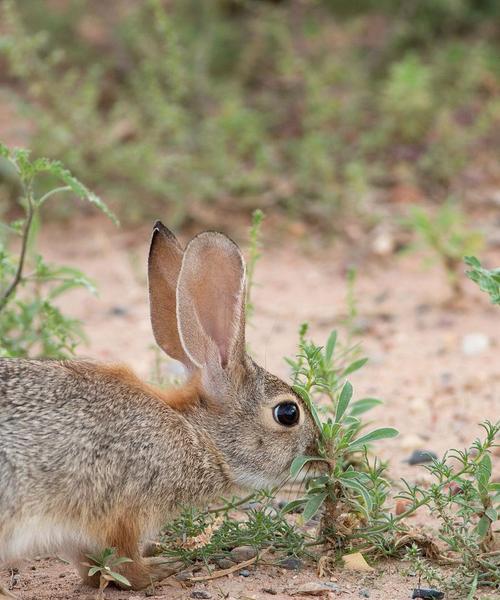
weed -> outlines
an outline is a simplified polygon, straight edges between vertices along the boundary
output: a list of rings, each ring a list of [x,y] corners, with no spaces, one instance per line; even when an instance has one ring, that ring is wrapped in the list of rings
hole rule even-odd
[[[480,262],[475,256],[465,256],[465,262],[471,269],[466,272],[467,277],[479,285],[481,290],[489,294],[492,304],[500,304],[500,268],[493,269],[489,270],[482,267]]]
[[[58,162],[42,158],[31,160],[28,151],[16,149],[12,151],[0,143],[0,159],[7,162],[18,178],[21,190],[18,203],[25,214],[21,219],[2,225],[0,240],[0,355],[10,357],[39,355],[46,357],[61,358],[73,353],[75,346],[84,338],[79,322],[64,315],[56,305],[57,298],[74,288],[83,287],[95,294],[95,287],[81,272],[73,268],[48,264],[35,250],[36,234],[40,224],[40,209],[55,194],[70,193],[93,204],[110,217],[114,218],[102,201],[82,184]],[[39,195],[36,186],[39,179],[44,176],[63,184]],[[18,255],[9,249],[10,238],[18,238],[20,246]]]
[[[412,486],[405,482],[406,490],[398,496],[409,502],[409,507],[402,517],[396,517],[396,521],[400,520],[425,505],[437,519],[439,525],[438,536],[445,546],[445,550],[435,556],[440,562],[454,567],[452,574],[446,578],[423,559],[421,550],[410,548],[407,557],[415,571],[419,573],[431,584],[438,581],[443,588],[458,593],[466,592],[471,599],[477,587],[482,586],[498,587],[500,583],[500,555],[494,548],[493,525],[497,521],[500,508],[500,484],[492,481],[491,449],[497,445],[496,440],[500,431],[500,422],[494,424],[486,422],[481,425],[485,432],[484,440],[477,439],[471,447],[463,451],[451,450],[442,458],[425,467],[435,480],[428,489],[418,486]]]
[[[88,576],[92,577],[98,574],[100,579],[99,584],[99,589],[95,600],[104,600],[104,591],[111,581],[120,585],[128,587],[131,585],[127,578],[122,575],[115,570],[121,564],[133,562],[130,558],[124,557],[118,557],[115,548],[107,548],[97,555],[85,555],[90,559],[91,563],[85,562],[84,565],[89,567]]]
[[[63,156],[71,170],[120,204],[121,214],[134,220],[167,205],[172,225],[197,215],[196,202],[221,202],[231,198],[246,210],[265,196],[266,206],[284,208],[330,228],[341,229],[339,215],[368,212],[360,210],[372,187],[381,188],[380,181],[410,182],[423,181],[430,194],[442,194],[455,188],[457,174],[475,159],[477,147],[492,152],[496,141],[491,134],[498,119],[498,45],[487,15],[497,16],[496,2],[483,2],[479,9],[467,1],[420,2],[399,11],[393,2],[361,3],[339,22],[338,15],[345,13],[345,2],[320,2],[310,11],[289,3],[172,2],[167,11],[159,0],[149,0],[127,10],[114,0],[109,14],[94,10],[81,0],[42,10],[31,4],[4,0],[2,25],[6,33],[0,45],[5,58],[8,88],[33,125],[34,150],[50,156]],[[384,32],[360,40],[360,30]],[[373,12],[385,26],[373,28]]]
[[[476,251],[483,244],[483,237],[480,232],[471,230],[465,225],[465,217],[461,211],[448,201],[440,207],[436,214],[432,215],[420,207],[412,207],[409,216],[405,221],[407,226],[417,233],[425,248],[433,254],[441,263],[446,273],[454,299],[463,295],[461,283],[461,269],[463,257]]]
[[[335,331],[331,333],[324,348],[305,339],[305,332],[303,326],[300,333],[299,357],[297,361],[287,360],[293,369],[294,389],[306,402],[321,433],[316,457],[298,456],[291,466],[291,476],[296,477],[306,463],[324,464],[326,472],[308,481],[307,497],[291,502],[287,510],[304,505],[304,520],[310,520],[325,503],[325,514],[322,527],[325,536],[338,538],[334,545],[345,545],[340,539],[379,514],[387,497],[389,485],[382,476],[383,468],[377,464],[370,466],[366,458],[366,447],[372,442],[398,435],[394,428],[382,428],[360,435],[363,425],[359,417],[372,408],[380,404],[380,400],[373,398],[364,398],[351,403],[353,390],[346,377],[362,367],[368,359],[363,358],[349,361],[354,348],[348,348],[336,354],[337,335]],[[359,464],[358,457],[361,453],[364,457],[361,470],[353,467]],[[324,397],[328,400],[327,406],[320,406],[317,400]],[[348,521],[342,523],[342,514]]]
[[[257,263],[261,257],[261,234],[262,223],[264,219],[264,214],[260,209],[256,209],[252,215],[252,220],[249,235],[249,243],[247,265],[246,273],[247,277],[246,298],[246,317],[248,322],[252,318],[254,311],[254,306],[252,302],[252,291],[255,284],[254,278],[255,276],[255,268]]]

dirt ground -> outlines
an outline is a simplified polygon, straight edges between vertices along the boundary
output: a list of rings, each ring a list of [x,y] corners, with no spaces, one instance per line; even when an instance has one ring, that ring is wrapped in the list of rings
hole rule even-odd
[[[359,260],[359,254],[340,245],[318,250],[305,240],[268,244],[256,271],[255,316],[247,335],[252,352],[270,370],[286,378],[288,368],[281,357],[295,353],[298,325],[308,320],[314,340],[322,343],[332,328],[338,328],[342,340],[342,322],[346,309],[346,268],[359,261],[355,290],[359,314],[357,321],[364,354],[370,358],[368,365],[351,377],[356,397],[377,396],[385,402],[372,413],[376,424],[398,427],[401,433],[398,438],[378,443],[377,454],[390,461],[390,475],[395,478],[403,476],[412,481],[425,480],[425,469],[402,462],[416,448],[432,450],[439,454],[451,447],[465,447],[480,433],[479,421],[500,418],[498,351],[500,344],[500,313],[474,285],[464,278],[466,298],[459,308],[446,307],[447,283],[439,267],[424,268],[420,256],[410,255]],[[149,322],[145,272],[149,230],[118,231],[96,219],[47,230],[41,243],[48,259],[79,267],[98,284],[99,298],[75,291],[65,299],[66,311],[82,320],[90,343],[78,353],[104,361],[125,361],[144,377],[150,377],[154,360],[153,339]],[[320,580],[312,567],[295,572],[262,565],[246,578],[236,575],[193,588],[209,592],[212,598],[287,598],[300,583]],[[91,590],[82,586],[72,567],[54,558],[27,561],[19,566],[19,580],[14,590],[22,600],[70,599],[80,600],[93,597]],[[339,569],[333,580],[339,588],[328,593],[330,597],[368,597],[374,600],[402,600],[411,597],[411,590],[418,585],[415,577],[405,574],[406,564],[391,561],[374,564],[375,571],[367,575],[353,574]],[[188,598],[193,591],[172,580],[157,587],[154,598]],[[144,593],[109,590],[108,599],[138,600]],[[500,248],[490,248],[486,255],[491,263],[500,264]],[[482,342],[476,347],[468,348],[476,334]],[[428,517],[422,513],[415,521],[428,523]],[[5,582],[9,575],[5,568],[0,575]],[[496,461],[496,478],[499,474],[500,456]],[[494,598],[491,591],[477,597]],[[273,597],[265,588],[278,592]]]

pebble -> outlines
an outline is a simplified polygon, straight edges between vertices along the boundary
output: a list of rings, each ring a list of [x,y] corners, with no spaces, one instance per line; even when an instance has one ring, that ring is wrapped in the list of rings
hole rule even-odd
[[[262,588],[262,592],[272,595],[277,595],[278,591],[272,588]]]
[[[212,596],[208,591],[204,590],[195,590],[191,592],[190,596],[191,598],[208,600],[213,597]]]
[[[412,599],[433,600],[440,600],[444,598],[444,593],[440,591],[433,589],[429,589],[417,588],[413,590]]]
[[[218,566],[222,569],[226,569],[230,568],[236,564],[231,560],[227,558],[222,558],[218,560],[217,561]]]
[[[462,339],[462,351],[464,355],[468,356],[472,356],[477,355],[482,353],[489,348],[490,344],[489,338],[485,335],[481,333],[472,333],[465,335]]]
[[[361,597],[368,598],[370,597],[370,593],[369,590],[365,589],[361,589],[359,592],[359,596]]]
[[[242,546],[234,548],[229,555],[230,559],[237,563],[243,562],[254,558],[257,553],[254,547],[250,546]]]
[[[396,502],[395,509],[395,514],[399,516],[400,515],[406,512],[411,505],[410,501],[406,499],[400,499]]]
[[[250,575],[250,571],[246,569],[244,569],[239,572],[239,574],[240,576],[245,577],[249,577]]]
[[[114,316],[123,316],[127,315],[128,311],[126,307],[122,306],[117,305],[113,306],[109,309],[109,313]]]
[[[299,559],[295,557],[287,557],[279,562],[279,566],[282,568],[289,570],[299,570],[303,567],[303,562]]]
[[[438,459],[437,454],[431,451],[417,449],[411,454],[409,458],[404,461],[411,465],[424,464],[422,463],[432,462],[433,459]]]

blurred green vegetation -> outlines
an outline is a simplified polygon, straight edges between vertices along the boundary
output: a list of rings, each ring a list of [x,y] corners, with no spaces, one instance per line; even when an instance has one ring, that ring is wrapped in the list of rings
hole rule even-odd
[[[33,153],[63,159],[69,168],[107,199],[123,219],[135,219],[166,212],[173,227],[196,216],[202,202],[249,212],[256,207],[275,208],[333,227],[343,214],[360,214],[374,193],[387,197],[398,185],[435,200],[459,193],[464,170],[483,158],[495,157],[500,143],[500,3],[496,0],[421,0],[412,3],[393,0],[272,0],[148,0],[138,3],[114,0],[38,0],[23,3],[3,0],[0,53],[0,83],[33,126]]]

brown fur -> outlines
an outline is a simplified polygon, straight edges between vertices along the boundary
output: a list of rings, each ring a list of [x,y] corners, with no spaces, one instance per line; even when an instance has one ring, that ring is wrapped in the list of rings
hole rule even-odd
[[[199,376],[192,377],[189,382],[179,388],[164,390],[141,380],[128,366],[121,364],[92,364],[92,369],[97,377],[111,378],[134,390],[156,398],[162,401],[175,410],[180,412],[195,408],[198,404],[200,400],[200,389]]]

